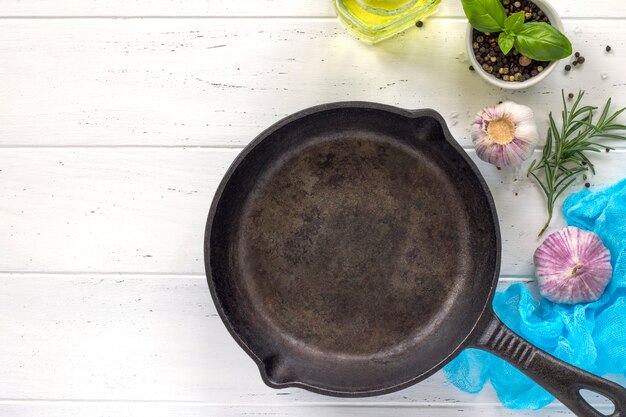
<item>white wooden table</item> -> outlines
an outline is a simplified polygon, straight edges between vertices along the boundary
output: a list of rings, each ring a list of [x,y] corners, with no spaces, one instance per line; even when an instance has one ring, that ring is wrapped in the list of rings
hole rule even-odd
[[[447,384],[440,373],[420,384],[391,395],[357,400],[328,398],[296,389],[277,391],[264,386],[252,361],[231,339],[217,315],[207,289],[203,266],[203,235],[205,219],[216,186],[233,158],[258,132],[284,116],[311,105],[342,100],[371,100],[408,108],[432,107],[443,114],[456,138],[474,158],[467,128],[473,115],[480,107],[510,98],[535,108],[544,133],[548,110],[560,111],[560,90],[587,89],[589,102],[600,104],[611,95],[617,104],[626,105],[626,4],[614,1],[554,0],[576,50],[580,50],[588,62],[566,75],[558,69],[545,84],[514,94],[488,87],[463,62],[465,24],[458,0],[444,0],[437,17],[373,48],[348,36],[334,16],[330,0],[56,0],[0,0],[0,276],[0,416],[232,416],[245,414],[299,416],[552,416],[569,414],[558,402],[537,413],[503,410],[490,385],[479,395],[464,394]],[[544,201],[534,184],[526,180],[523,171],[502,171],[478,161],[499,209],[504,246],[501,284],[532,280],[532,253],[538,242],[535,237],[544,218]],[[626,148],[621,148],[598,161],[598,175],[590,179],[592,187],[601,187],[626,176]],[[564,225],[559,215],[551,230]],[[609,55],[603,49],[608,43],[614,48]]]

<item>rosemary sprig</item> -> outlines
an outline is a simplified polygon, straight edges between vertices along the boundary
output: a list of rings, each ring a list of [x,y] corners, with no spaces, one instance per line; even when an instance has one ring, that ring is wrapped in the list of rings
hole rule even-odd
[[[594,121],[594,113],[598,108],[586,105],[579,106],[585,92],[580,90],[576,99],[569,109],[566,101],[565,94],[562,90],[563,107],[561,129],[558,128],[552,114],[549,114],[549,126],[547,138],[542,157],[533,161],[530,166],[527,175],[532,177],[536,180],[547,199],[548,219],[538,235],[541,236],[550,224],[556,200],[578,177],[581,173],[589,171],[595,175],[595,168],[593,164],[584,153],[585,151],[598,152],[614,149],[597,143],[597,139],[626,139],[626,125],[614,123],[614,121],[626,108],[621,109],[609,115],[611,99],[608,99],[598,119]],[[543,176],[538,175],[538,171],[543,171]]]

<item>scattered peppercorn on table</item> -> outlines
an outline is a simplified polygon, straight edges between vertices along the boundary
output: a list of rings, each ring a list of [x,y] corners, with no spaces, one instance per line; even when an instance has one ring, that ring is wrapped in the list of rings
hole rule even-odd
[[[517,281],[533,283],[533,253],[540,242],[536,236],[545,221],[545,200],[537,185],[526,178],[527,163],[517,170],[498,169],[476,158],[468,130],[477,110],[510,99],[535,109],[541,137],[545,137],[548,112],[561,110],[561,88],[566,94],[584,89],[588,103],[601,105],[611,96],[615,106],[626,106],[626,5],[612,1],[553,0],[575,50],[585,58],[584,65],[564,59],[550,77],[531,89],[512,92],[489,86],[470,70],[465,51],[467,24],[459,1],[445,0],[436,14],[421,25],[374,46],[363,44],[347,33],[335,17],[331,0],[218,1],[214,0],[106,0],[81,1],[5,0],[0,6],[0,147],[0,323],[0,416],[237,416],[247,414],[277,414],[287,416],[568,416],[568,411],[557,402],[537,412],[503,409],[490,386],[477,395],[464,394],[448,384],[440,372],[421,384],[386,396],[361,399],[330,398],[297,389],[273,390],[264,385],[254,364],[228,334],[216,312],[207,289],[203,263],[203,235],[207,211],[218,184],[232,160],[258,133],[285,115],[319,103],[349,100],[375,101],[407,108],[432,108],[443,114],[453,135],[476,162],[489,185],[498,209],[503,245],[500,290]],[[626,143],[610,143],[616,150],[595,159],[599,174],[586,179],[592,189],[606,186],[626,176]],[[565,226],[559,211],[545,235]],[[609,404],[597,396],[589,400],[608,412]]]

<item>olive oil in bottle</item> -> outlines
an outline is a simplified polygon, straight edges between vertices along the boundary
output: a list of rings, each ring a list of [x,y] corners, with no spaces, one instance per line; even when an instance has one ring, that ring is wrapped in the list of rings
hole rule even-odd
[[[441,0],[334,0],[338,15],[352,33],[366,43],[376,43],[406,29],[433,12]]]

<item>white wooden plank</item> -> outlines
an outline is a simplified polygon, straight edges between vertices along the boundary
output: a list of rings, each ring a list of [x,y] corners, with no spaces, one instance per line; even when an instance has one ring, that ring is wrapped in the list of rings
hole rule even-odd
[[[2,197],[0,231],[0,271],[67,272],[203,273],[203,236],[206,218],[214,191],[230,163],[238,153],[239,149],[87,148],[50,148],[46,149],[0,149],[0,193]],[[532,255],[539,242],[536,236],[545,218],[545,203],[536,185],[525,177],[525,170],[497,170],[493,165],[477,162],[494,195],[501,224],[503,243],[502,274],[508,276],[533,275]],[[626,150],[595,156],[599,175],[589,180],[594,188],[609,185],[625,176]],[[561,215],[557,212],[551,231],[563,226]],[[473,151],[469,151],[472,158],[477,159]]]
[[[574,414],[562,406],[551,406],[537,411],[525,410],[510,410],[494,404],[480,404],[472,405],[460,404],[419,406],[390,404],[383,406],[355,405],[295,405],[291,406],[237,405],[216,406],[203,404],[189,403],[181,404],[133,402],[93,402],[22,401],[16,402],[0,403],[0,414],[14,417],[30,417],[35,416],[58,417],[125,417],[130,416],[171,417],[199,417],[216,416],[225,417],[248,416],[312,417],[327,416],[364,417],[372,416],[379,417],[454,417],[479,415],[483,417],[553,417],[557,416],[570,417]],[[609,407],[600,405],[598,409],[608,415]]]
[[[41,146],[82,145],[169,145],[236,146],[246,144],[262,130],[284,116],[310,106],[333,101],[358,100],[376,101],[408,108],[431,107],[444,114],[459,142],[469,146],[468,126],[478,109],[509,98],[534,107],[543,128],[550,110],[560,112],[560,90],[587,89],[590,103],[600,104],[612,96],[616,105],[626,105],[626,73],[619,70],[626,65],[626,20],[566,20],[565,25],[576,47],[587,57],[587,63],[566,75],[558,69],[546,82],[525,92],[509,93],[486,85],[458,56],[464,52],[465,21],[459,20],[438,20],[374,47],[362,44],[348,35],[334,19],[54,19],[2,20],[0,32],[0,145]],[[613,45],[613,53],[604,52],[606,43]],[[610,74],[606,80],[600,79],[603,72]]]
[[[311,415],[325,411],[353,415],[359,410],[367,415],[394,415],[382,409],[390,404],[399,415],[407,415],[410,409],[417,415],[444,415],[480,407],[492,415],[523,415],[502,410],[490,385],[478,395],[465,394],[451,387],[440,373],[417,385],[389,395],[362,399],[341,399],[322,396],[298,389],[273,390],[263,384],[253,363],[228,334],[215,310],[203,277],[167,276],[141,277],[136,276],[0,274],[0,327],[3,333],[3,344],[0,359],[0,414],[13,416],[48,407],[51,411],[46,416],[100,413],[117,416],[123,410],[135,410],[139,413],[157,408],[173,412],[158,415],[198,415],[201,410],[209,415],[234,415],[259,407],[255,412]],[[595,397],[591,401],[600,405],[605,404]]]
[[[248,0],[231,1],[203,0],[113,0],[109,1],[101,0],[65,0],[61,2],[53,2],[42,0],[4,0],[0,6],[0,16],[198,16],[334,16],[333,0],[266,0],[262,1]],[[598,0],[591,5],[583,0],[553,0],[552,3],[563,17],[626,17],[626,8],[622,5],[609,0]],[[445,0],[440,4],[437,16],[444,17],[459,17],[463,15],[460,1]]]
[[[273,390],[263,384],[253,363],[231,338],[216,313],[203,277],[158,277],[136,278],[125,276],[112,277],[68,276],[28,276],[18,275],[0,278],[3,290],[0,294],[1,321],[3,332],[3,354],[0,358],[0,390],[3,399],[79,399],[201,401],[219,405],[268,403],[275,404],[306,402],[341,403],[340,399],[322,397],[299,389]],[[439,376],[401,393],[362,401],[378,403],[394,399],[409,403],[456,401],[473,402],[477,397],[456,392],[445,385]]]

